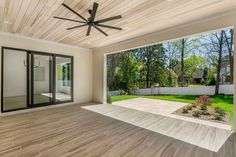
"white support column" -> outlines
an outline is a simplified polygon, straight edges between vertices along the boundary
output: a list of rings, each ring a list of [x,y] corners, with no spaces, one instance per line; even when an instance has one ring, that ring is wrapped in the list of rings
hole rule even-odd
[[[103,103],[106,104],[107,102],[107,56],[108,55],[104,54],[103,61]]]
[[[236,132],[236,56],[235,52],[236,48],[236,41],[235,34],[236,36],[236,32],[235,28],[236,30],[236,25],[234,25],[234,56],[233,54],[234,58],[234,75],[233,73],[234,77],[233,81],[234,85],[234,97],[233,95],[234,101],[233,100],[234,103],[234,126],[233,131]]]

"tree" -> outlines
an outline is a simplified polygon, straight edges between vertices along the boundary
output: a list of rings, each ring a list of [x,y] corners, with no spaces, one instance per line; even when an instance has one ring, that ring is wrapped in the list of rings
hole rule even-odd
[[[185,47],[187,40],[186,41],[183,37],[183,39],[181,39],[181,70],[180,81],[180,85],[183,86],[184,82],[184,59]]]
[[[163,44],[157,44],[159,45],[155,45],[142,48],[138,49],[138,52],[137,57],[139,61],[143,63],[143,67],[141,71],[142,79],[142,81],[145,81],[145,87],[148,88],[156,84],[163,85],[162,73],[163,74],[165,70],[165,49],[163,46]]]
[[[219,47],[218,58],[217,71],[216,84],[215,91],[215,95],[218,95],[219,93],[219,85],[221,77],[220,75],[221,67],[222,60],[223,46],[223,39],[224,31],[221,31],[220,36],[220,38],[218,38],[219,42]]]
[[[164,44],[163,43],[165,50],[166,48],[166,62],[168,69],[167,68],[168,72],[168,80],[167,78],[168,82],[167,83],[166,82],[167,86],[171,87],[176,86],[176,77],[179,77],[175,74],[180,73],[176,70],[178,70],[178,68],[176,68],[179,63],[178,59],[180,58],[180,55],[178,46],[179,42],[178,40],[173,40],[175,41],[170,41]]]
[[[174,55],[176,56],[172,58],[170,63],[168,64],[172,64],[175,63],[175,66],[172,66],[172,69],[175,69],[175,71],[179,78],[179,82],[180,86],[184,86],[185,82],[185,69],[184,60],[185,58],[190,56],[196,52],[194,51],[199,51],[200,47],[200,38],[198,37],[195,37],[191,38],[185,38],[178,40],[172,41],[169,43],[168,44],[172,47],[167,49],[169,49],[173,50],[174,54],[175,53],[179,55]]]
[[[192,80],[194,77],[194,73],[195,73],[200,70],[203,71],[206,66],[207,66],[207,62],[206,59],[200,56],[192,55],[192,56],[187,58],[187,59],[184,60],[185,68],[185,72],[186,76]]]
[[[116,70],[118,67],[120,63],[120,61],[121,53],[116,53],[114,54],[108,55],[107,58],[107,85],[110,90],[116,90],[117,88],[116,81],[114,81],[115,79]]]
[[[203,43],[204,41],[203,47],[204,47],[203,51],[206,51],[206,56],[211,65],[213,65],[215,68],[216,66],[216,82],[215,95],[218,95],[219,93],[219,86],[221,78],[221,70],[223,53],[225,52],[227,48],[226,48],[224,40],[224,30],[220,31],[222,32],[215,32],[208,35],[203,36]]]
[[[115,77],[115,81],[117,82],[119,89],[123,89],[124,90],[129,94],[133,93],[132,92],[132,89],[136,87],[137,85],[137,83],[140,77],[140,70],[142,67],[142,66],[133,55],[133,51],[129,51],[131,52],[126,52],[122,53],[122,54],[120,59],[121,63],[117,70]]]
[[[225,37],[228,50],[228,57],[230,65],[230,83],[233,84],[233,46],[234,34],[234,30],[232,29],[231,28],[228,32],[227,30],[222,33],[224,33],[224,37]]]

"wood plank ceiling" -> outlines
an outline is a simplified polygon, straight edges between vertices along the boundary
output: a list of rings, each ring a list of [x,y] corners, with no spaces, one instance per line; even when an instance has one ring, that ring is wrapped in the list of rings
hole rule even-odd
[[[118,20],[111,21],[106,23],[107,24],[123,28],[122,31],[101,28],[110,35],[106,37],[94,29],[93,28],[89,37],[86,36],[87,27],[80,28],[72,30],[66,30],[66,28],[78,25],[77,23],[73,22],[54,19],[53,16],[58,16],[80,20],[82,20],[61,5],[63,2],[80,13],[85,17],[89,17],[88,9],[92,7],[94,0],[0,0],[0,31],[13,33],[25,36],[57,42],[72,45],[86,47],[90,48],[99,47],[136,37],[144,34],[169,28],[177,25],[220,13],[236,8],[236,0],[96,0],[99,6],[96,18],[97,20],[122,14],[123,18]]]

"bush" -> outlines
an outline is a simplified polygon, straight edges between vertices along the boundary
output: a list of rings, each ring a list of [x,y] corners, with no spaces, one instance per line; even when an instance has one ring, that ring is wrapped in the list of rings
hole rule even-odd
[[[194,102],[191,104],[193,108],[196,108],[198,104],[196,103],[198,102]]]
[[[212,74],[210,74],[206,79],[206,84],[207,86],[216,85],[216,80],[214,75]]]
[[[215,112],[216,114],[217,112],[220,116],[224,117],[226,114],[226,112],[220,107],[216,107],[214,108]]]
[[[200,107],[200,109],[204,111],[208,109],[208,106],[203,104],[201,104]]]
[[[202,110],[202,115],[210,115],[210,113],[206,110]]]
[[[205,96],[200,96],[200,97],[196,99],[196,102],[200,104],[201,111],[202,110],[207,110],[208,106],[212,106],[211,105],[214,101],[210,96],[204,95]]]
[[[120,95],[128,95],[128,94],[125,90],[121,90],[120,93]]]
[[[223,116],[222,116],[218,113],[214,113],[213,115],[215,120],[223,121],[221,120],[223,120]]]
[[[194,110],[192,114],[192,116],[196,117],[200,117],[200,116],[202,113],[202,111],[200,110]]]
[[[187,105],[189,106],[186,106],[187,110],[192,110],[193,107],[191,105]]]
[[[111,94],[107,93],[107,102],[108,104],[112,104],[112,100],[110,95]]]
[[[188,113],[188,108],[186,106],[182,109],[182,113]]]

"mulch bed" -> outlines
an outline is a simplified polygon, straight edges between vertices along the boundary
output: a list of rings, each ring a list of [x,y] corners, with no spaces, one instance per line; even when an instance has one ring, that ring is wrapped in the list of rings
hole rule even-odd
[[[228,113],[226,111],[226,114],[224,118],[222,119],[224,120],[215,120],[213,115],[211,115],[215,112],[214,109],[210,108],[208,108],[207,113],[209,114],[205,115],[201,115],[200,117],[196,117],[192,116],[192,112],[196,109],[197,109],[196,107],[191,110],[188,111],[188,113],[182,113],[182,109],[185,107],[181,108],[178,110],[174,112],[174,114],[182,116],[190,117],[192,118],[204,120],[215,122],[224,124],[231,125],[230,121],[230,117]]]

